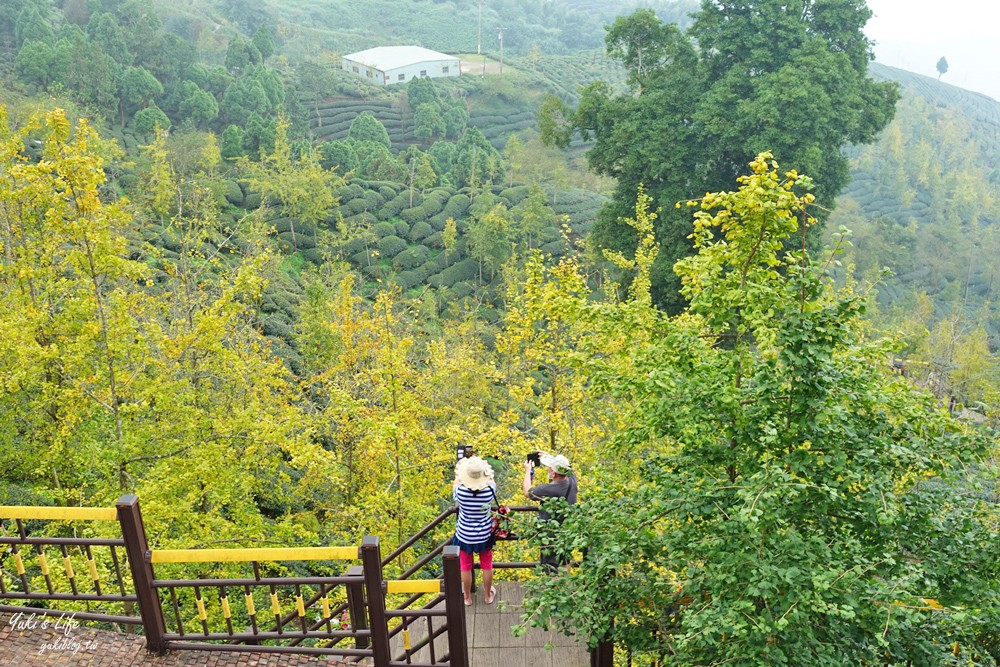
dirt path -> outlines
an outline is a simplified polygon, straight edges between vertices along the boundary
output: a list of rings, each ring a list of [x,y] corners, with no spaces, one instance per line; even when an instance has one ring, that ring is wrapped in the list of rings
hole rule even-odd
[[[484,61],[481,59],[464,59],[460,61],[460,70],[463,75],[482,75],[484,68]],[[491,74],[500,74],[500,62],[487,58],[485,63],[486,73]]]

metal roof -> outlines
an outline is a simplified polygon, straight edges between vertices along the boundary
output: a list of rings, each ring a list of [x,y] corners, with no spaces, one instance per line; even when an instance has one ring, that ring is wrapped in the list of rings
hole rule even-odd
[[[390,70],[421,62],[446,60],[455,61],[459,58],[417,46],[381,46],[343,56],[344,59],[353,61],[383,71]]]

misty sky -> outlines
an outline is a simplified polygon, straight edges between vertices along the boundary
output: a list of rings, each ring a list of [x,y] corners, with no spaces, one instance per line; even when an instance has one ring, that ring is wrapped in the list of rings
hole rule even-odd
[[[1000,2],[996,0],[868,0],[868,5],[875,14],[864,30],[875,42],[875,54],[877,62],[933,77],[937,77],[936,62],[944,55],[950,68],[941,81],[986,94],[1000,101]]]

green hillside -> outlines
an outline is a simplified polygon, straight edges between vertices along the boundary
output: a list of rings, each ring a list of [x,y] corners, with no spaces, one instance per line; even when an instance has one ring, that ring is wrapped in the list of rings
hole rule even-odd
[[[931,296],[936,319],[960,312],[973,319],[984,319],[993,336],[1000,331],[995,303],[1000,253],[1000,101],[927,77],[876,64],[872,69],[875,76],[900,82],[902,97],[893,122],[873,145],[851,149],[852,181],[840,198],[827,231],[833,234],[841,224],[854,231],[854,247],[847,256],[859,278],[873,280],[883,266],[896,274],[879,282],[879,298],[884,307],[911,304],[918,292]]]

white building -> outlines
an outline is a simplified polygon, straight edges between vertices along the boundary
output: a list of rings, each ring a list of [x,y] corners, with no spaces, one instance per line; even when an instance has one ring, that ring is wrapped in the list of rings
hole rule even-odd
[[[460,60],[456,57],[417,46],[382,46],[343,56],[343,69],[366,78],[377,85],[386,85],[406,82],[415,77],[447,77],[460,75]]]

